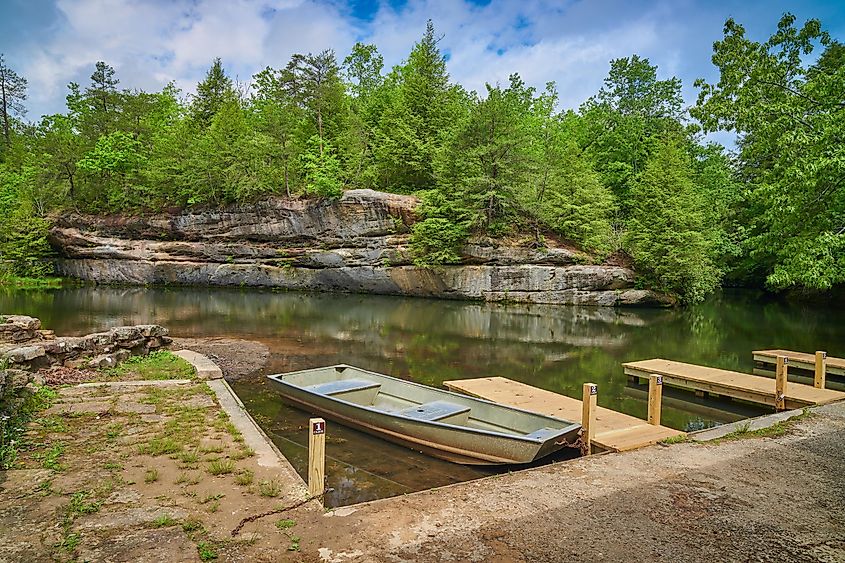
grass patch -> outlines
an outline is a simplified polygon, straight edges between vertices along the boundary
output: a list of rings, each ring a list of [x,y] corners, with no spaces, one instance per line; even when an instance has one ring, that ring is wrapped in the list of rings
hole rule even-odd
[[[235,479],[235,484],[242,486],[248,486],[252,484],[254,479],[254,471],[247,469],[242,469],[236,474]]]
[[[117,462],[113,462],[109,461],[111,462],[106,462],[103,466],[103,468],[112,471],[118,470],[122,470],[123,469],[123,465]]]
[[[0,274],[0,286],[14,287],[18,289],[42,289],[61,288],[65,281],[64,278],[56,277],[33,278],[29,277],[23,277],[15,276],[4,272]]]
[[[251,448],[245,447],[231,454],[230,455],[230,459],[237,460],[241,460],[255,455],[255,451]]]
[[[716,443],[723,441],[729,441],[750,438],[771,438],[783,436],[798,422],[809,418],[814,415],[808,408],[804,408],[801,414],[795,415],[785,420],[779,421],[770,426],[754,430],[750,430],[751,422],[747,422],[740,426],[732,432],[709,442]]]
[[[672,444],[678,444],[687,442],[691,440],[687,434],[679,434],[681,435],[672,436],[660,441],[661,444],[671,445]]]
[[[181,451],[183,447],[182,445],[172,438],[166,437],[154,438],[145,443],[138,446],[139,453],[149,455],[153,457],[166,454],[173,454]]]
[[[193,366],[181,358],[166,350],[160,350],[151,353],[146,356],[133,356],[116,367],[103,370],[107,375],[117,378],[125,378],[129,376],[134,376],[146,380],[191,379],[195,374]]]
[[[218,501],[223,498],[226,494],[219,493],[218,494],[208,495],[202,500],[201,499],[200,504],[207,504],[211,502]]]
[[[217,552],[213,544],[209,542],[203,541],[197,544],[197,551],[199,556],[202,561],[207,561],[216,560],[218,556]]]
[[[182,525],[182,530],[187,534],[189,534],[196,531],[200,531],[204,529],[203,522],[195,518],[188,518]]]
[[[122,423],[111,423],[106,428],[106,437],[108,441],[113,441],[117,439],[123,432],[125,428]]]
[[[290,541],[290,545],[288,547],[288,551],[292,551],[299,552],[300,550],[300,538],[297,536],[291,536],[289,537]]]
[[[220,476],[218,475],[230,474],[234,471],[235,465],[233,461],[229,460],[217,460],[212,462],[208,466],[208,471],[211,475]]]
[[[156,528],[170,527],[178,524],[178,521],[174,519],[169,515],[164,515],[159,517],[152,521],[151,527]]]
[[[199,450],[204,453],[222,453],[225,449],[224,445],[222,443],[209,444],[200,447]]]
[[[276,522],[276,527],[281,530],[285,530],[291,528],[296,525],[296,521],[291,519],[281,519]]]
[[[179,454],[179,459],[182,463],[187,464],[194,464],[200,462],[200,457],[198,451],[195,450],[191,451],[185,451]]]
[[[259,493],[261,496],[274,498],[279,496],[281,493],[281,486],[279,482],[275,480],[271,479],[272,480],[263,480],[259,482],[258,487]]]
[[[158,470],[154,468],[150,469],[147,469],[145,473],[144,479],[145,483],[152,483],[158,481],[159,476],[158,474]]]
[[[65,450],[65,445],[61,442],[57,442],[52,444],[50,448],[45,452],[39,453],[34,456],[36,460],[40,461],[43,468],[55,471],[63,471],[66,467],[61,464],[59,460],[63,455]]]

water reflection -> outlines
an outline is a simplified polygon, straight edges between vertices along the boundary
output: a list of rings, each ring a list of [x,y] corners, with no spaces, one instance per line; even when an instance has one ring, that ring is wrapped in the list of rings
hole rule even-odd
[[[683,310],[627,310],[529,305],[501,305],[378,296],[311,294],[236,289],[75,287],[60,290],[0,292],[0,312],[33,314],[60,334],[81,334],[123,324],[158,322],[180,336],[228,336],[262,340],[271,350],[269,371],[278,372],[343,362],[432,385],[440,385],[445,379],[499,375],[577,397],[585,380],[599,383],[599,404],[643,418],[646,412],[645,393],[627,382],[620,366],[621,362],[660,357],[747,372],[752,370],[751,350],[760,348],[827,349],[834,355],[845,338],[845,322],[823,306],[777,302],[751,292],[725,292],[700,305]],[[338,503],[400,493],[435,484],[444,484],[478,476],[478,470],[438,462],[350,430],[337,427],[332,434],[328,472],[337,491],[332,501]],[[286,407],[257,378],[237,383],[237,391],[295,465],[304,471],[305,414]],[[667,393],[662,423],[679,429],[692,429],[732,420],[748,414],[723,404],[690,400],[689,395]]]

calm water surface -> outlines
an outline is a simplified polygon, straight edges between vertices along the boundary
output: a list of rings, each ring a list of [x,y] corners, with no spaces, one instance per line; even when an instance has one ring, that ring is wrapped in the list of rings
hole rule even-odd
[[[222,336],[263,341],[271,350],[269,373],[344,363],[436,386],[449,379],[499,375],[579,398],[583,382],[599,383],[598,404],[644,418],[647,410],[645,388],[629,385],[619,365],[623,362],[658,357],[747,372],[753,370],[751,351],[765,347],[809,351],[826,348],[833,356],[845,354],[845,322],[840,314],[824,306],[773,301],[755,292],[724,292],[699,305],[679,311],[487,304],[378,296],[281,293],[260,290],[81,287],[55,290],[0,292],[0,312],[34,315],[59,334],[83,334],[125,324],[155,323],[167,326],[173,335],[187,337]],[[327,447],[329,484],[335,491],[328,500],[329,505],[346,504],[476,478],[486,471],[438,461],[330,422]],[[302,475],[307,461],[307,413],[287,407],[257,374],[232,383],[243,402]],[[697,400],[692,395],[666,390],[662,423],[680,429],[698,429],[762,412],[726,403]]]

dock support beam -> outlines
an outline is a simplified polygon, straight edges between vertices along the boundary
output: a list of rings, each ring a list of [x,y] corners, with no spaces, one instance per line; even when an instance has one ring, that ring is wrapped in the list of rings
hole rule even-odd
[[[826,365],[827,353],[824,351],[816,351],[815,356],[815,366],[814,387],[820,389],[824,389],[826,384]]]
[[[325,420],[321,418],[311,418],[309,421],[309,453],[308,476],[308,492],[311,497],[315,497],[321,495],[324,490],[325,468],[325,431],[326,427]]]
[[[776,411],[781,411],[785,410],[785,400],[787,381],[788,358],[784,356],[777,356],[776,365],[776,378],[775,401],[775,405]]]
[[[597,385],[593,383],[583,383],[582,406],[582,455],[591,455],[592,442],[595,432],[595,423],[597,403]]]
[[[648,409],[647,420],[649,424],[656,425],[660,425],[662,405],[662,397],[663,379],[661,375],[651,374],[649,377],[648,404]]]

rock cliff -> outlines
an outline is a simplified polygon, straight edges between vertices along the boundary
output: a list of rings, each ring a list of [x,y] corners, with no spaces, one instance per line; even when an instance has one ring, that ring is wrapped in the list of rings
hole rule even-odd
[[[188,210],[177,213],[134,217],[70,215],[59,218],[51,232],[51,242],[59,253],[58,268],[62,274],[101,283],[224,285],[270,287],[299,290],[357,292],[462,299],[613,306],[667,306],[672,301],[655,292],[634,288],[635,272],[622,266],[584,264],[584,255],[564,247],[541,249],[504,245],[482,239],[470,241],[463,249],[463,264],[428,269],[414,266],[408,245],[417,200],[413,197],[354,189],[335,202],[271,198],[257,203],[212,210]]]

